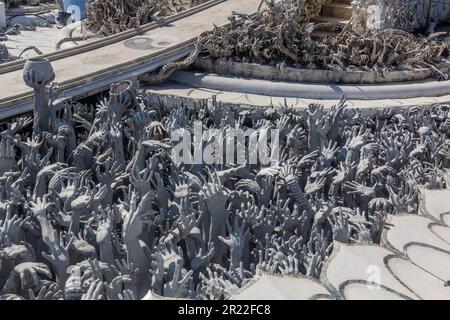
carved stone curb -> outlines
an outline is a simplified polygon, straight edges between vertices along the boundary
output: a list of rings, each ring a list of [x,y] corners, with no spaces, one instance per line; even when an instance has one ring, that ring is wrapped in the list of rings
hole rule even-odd
[[[424,80],[432,77],[434,73],[433,68],[423,68],[411,70],[393,71],[387,71],[383,73],[374,71],[346,71],[334,70],[312,69],[300,69],[288,67],[281,69],[277,67],[252,63],[241,63],[230,61],[223,63],[207,58],[198,58],[193,65],[203,71],[224,75],[228,75],[266,80],[285,81],[315,83],[368,84],[387,83]]]
[[[199,88],[204,88],[216,90],[235,92],[278,97],[295,98],[316,99],[320,100],[327,99],[334,99],[339,100],[344,96],[348,99],[366,100],[387,99],[400,99],[441,96],[450,94],[450,80],[446,81],[437,81],[402,83],[398,83],[386,85],[336,85],[310,84],[290,82],[283,82],[244,78],[228,77],[197,72],[178,71],[172,75],[171,80],[175,82],[184,84]]]

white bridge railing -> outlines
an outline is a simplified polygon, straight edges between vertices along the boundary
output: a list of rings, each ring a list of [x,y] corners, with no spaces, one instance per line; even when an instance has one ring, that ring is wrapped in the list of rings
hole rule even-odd
[[[6,28],[6,11],[5,4],[4,2],[0,2],[0,28]]]

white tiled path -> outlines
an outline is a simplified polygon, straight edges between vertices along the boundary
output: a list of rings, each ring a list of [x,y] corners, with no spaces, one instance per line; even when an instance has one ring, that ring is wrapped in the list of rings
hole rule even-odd
[[[388,216],[381,245],[366,245],[346,244],[335,242],[333,251],[322,270],[320,282],[303,277],[276,276],[263,274],[258,276],[235,296],[235,299],[308,299],[326,298],[358,300],[431,299],[450,300],[450,189],[443,190],[421,190],[421,208],[420,213]]]

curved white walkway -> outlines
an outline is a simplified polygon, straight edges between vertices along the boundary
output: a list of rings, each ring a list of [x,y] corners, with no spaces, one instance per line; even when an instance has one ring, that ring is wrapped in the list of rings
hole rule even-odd
[[[167,82],[159,85],[149,87],[145,90],[154,97],[161,99],[170,105],[177,105],[182,101],[185,103],[201,99],[209,100],[214,98],[224,104],[230,105],[268,108],[275,107],[286,104],[295,108],[304,109],[311,103],[321,102],[326,108],[330,108],[340,101],[340,97],[336,99],[327,99],[318,101],[318,99],[294,98],[287,98],[275,96],[251,94],[203,88],[197,88],[189,85],[172,82]],[[364,115],[374,115],[377,111],[388,107],[397,110],[414,106],[429,107],[434,104],[443,103],[450,103],[450,95],[436,97],[425,97],[405,99],[384,99],[368,100],[348,99],[347,104],[349,109],[359,109]]]
[[[419,214],[392,215],[388,217],[383,234],[382,245],[367,245],[334,243],[333,251],[322,270],[320,282],[304,277],[296,277],[260,274],[237,293],[234,299],[250,299],[254,300],[273,299],[339,299],[362,300],[392,300],[429,299],[450,300],[450,189],[443,190],[421,190],[422,208]]]
[[[340,99],[343,95],[350,99],[361,100],[404,99],[424,97],[437,97],[446,95],[450,95],[450,80],[446,81],[431,81],[409,82],[369,85],[354,85],[320,84],[274,81],[246,78],[226,76],[222,76],[197,72],[178,71],[171,78],[172,81],[197,88],[203,88],[231,92],[235,92],[276,97],[280,97],[323,100],[330,99]]]

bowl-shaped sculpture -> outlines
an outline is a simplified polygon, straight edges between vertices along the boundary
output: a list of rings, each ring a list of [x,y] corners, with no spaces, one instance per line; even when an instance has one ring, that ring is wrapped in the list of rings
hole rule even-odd
[[[133,102],[135,98],[136,94],[136,90],[135,86],[133,82],[128,80],[123,81],[113,84],[110,89],[110,96],[116,96],[117,101],[121,101],[124,104],[128,104]]]
[[[27,86],[35,88],[43,87],[55,79],[55,74],[53,69],[50,63],[47,59],[41,58],[32,58],[27,60],[24,66],[23,73],[23,78]]]

